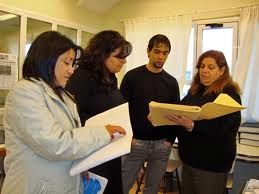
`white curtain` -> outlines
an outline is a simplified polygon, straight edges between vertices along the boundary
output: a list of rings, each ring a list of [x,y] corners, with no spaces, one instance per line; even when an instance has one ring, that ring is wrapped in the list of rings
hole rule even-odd
[[[181,91],[183,87],[185,79],[185,74],[187,63],[188,44],[192,25],[192,20],[191,16],[174,16],[172,17],[153,18],[141,19],[136,19],[128,20],[124,22],[125,26],[126,39],[131,42],[133,46],[133,50],[131,55],[127,58],[126,71],[145,64],[148,62],[147,51],[148,42],[151,37],[156,34],[161,34],[166,35],[169,39],[171,43],[171,51],[165,64],[164,69],[178,80]]]
[[[238,52],[238,56],[233,76],[234,80],[238,82],[242,90],[242,101],[243,105],[247,106],[246,110],[242,111],[242,118],[246,121],[259,121],[259,6],[253,6],[251,7],[244,8],[241,10],[240,21],[240,27],[239,31],[240,37],[240,47]]]

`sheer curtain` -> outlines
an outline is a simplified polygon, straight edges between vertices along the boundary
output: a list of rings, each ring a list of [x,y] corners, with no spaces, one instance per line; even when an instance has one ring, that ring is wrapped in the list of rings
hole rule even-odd
[[[233,76],[234,80],[239,83],[242,91],[242,101],[243,105],[247,106],[246,110],[242,111],[242,118],[246,121],[259,121],[259,6],[253,6],[251,7],[244,8],[241,10],[240,21],[240,27],[239,31],[240,35],[240,48],[239,48],[237,61],[235,66],[235,70]]]
[[[145,64],[148,62],[147,51],[148,42],[151,37],[156,34],[161,34],[166,35],[169,39],[171,43],[171,51],[165,64],[164,69],[178,80],[181,91],[184,84],[185,78],[185,74],[187,63],[188,44],[192,25],[192,20],[191,16],[173,16],[171,17],[154,18],[140,19],[134,19],[128,20],[124,22],[125,26],[126,39],[131,42],[133,46],[133,50],[131,55],[127,59],[126,72],[134,68]]]

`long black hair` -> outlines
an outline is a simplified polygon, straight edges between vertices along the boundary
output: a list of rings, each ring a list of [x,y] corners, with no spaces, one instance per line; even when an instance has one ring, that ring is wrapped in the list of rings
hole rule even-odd
[[[24,79],[32,81],[32,78],[39,80],[41,79],[50,86],[59,97],[63,100],[63,99],[60,93],[62,89],[66,92],[63,88],[57,87],[55,85],[55,76],[54,72],[57,61],[60,55],[61,55],[70,49],[74,49],[76,56],[73,66],[80,57],[82,50],[75,44],[70,39],[56,31],[48,31],[39,35],[33,42],[27,54],[23,65],[22,74]]]

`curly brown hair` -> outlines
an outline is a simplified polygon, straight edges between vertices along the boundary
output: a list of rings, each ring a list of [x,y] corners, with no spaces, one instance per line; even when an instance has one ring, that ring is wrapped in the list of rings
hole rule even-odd
[[[100,86],[106,88],[113,88],[117,87],[117,80],[114,73],[111,73],[108,69],[105,64],[106,59],[112,54],[116,49],[121,48],[120,53],[116,57],[121,59],[125,58],[131,54],[132,50],[132,46],[130,42],[126,41],[122,35],[119,32],[111,30],[105,30],[98,33],[92,38],[90,40],[86,48],[85,49],[84,56],[83,60],[80,61],[79,65],[83,68],[87,69],[91,74]]]

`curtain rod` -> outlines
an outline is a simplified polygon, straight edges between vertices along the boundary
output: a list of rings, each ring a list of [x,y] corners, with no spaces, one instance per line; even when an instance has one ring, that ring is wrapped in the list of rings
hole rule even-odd
[[[120,22],[124,22],[129,20],[133,20],[134,19],[134,20],[149,19],[154,19],[163,18],[172,17],[181,16],[194,15],[199,14],[210,13],[224,11],[237,10],[243,8],[255,6],[258,6],[259,4],[250,4],[252,5],[241,6],[226,8],[222,9],[218,9],[205,11],[200,11],[194,10],[193,13],[188,13],[178,14],[171,16],[163,16],[155,17],[151,17],[143,18],[145,17],[139,18],[135,18],[131,19],[120,20]]]

